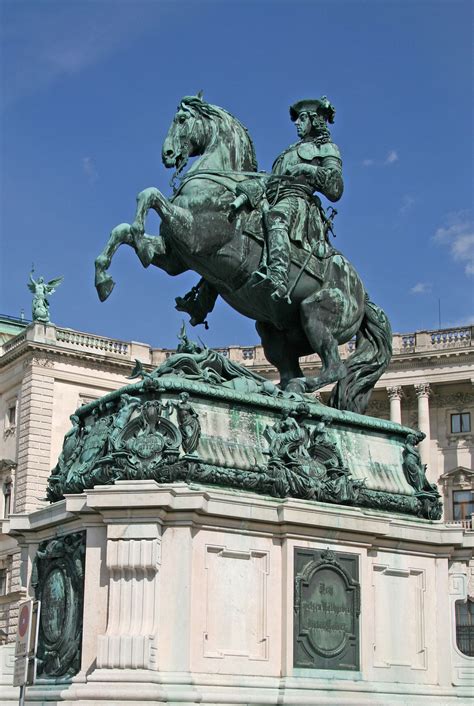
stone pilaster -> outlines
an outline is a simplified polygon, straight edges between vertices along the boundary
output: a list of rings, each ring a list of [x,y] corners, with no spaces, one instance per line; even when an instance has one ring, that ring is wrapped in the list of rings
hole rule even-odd
[[[25,362],[25,373],[22,384],[20,397],[18,435],[18,454],[15,484],[15,513],[31,512],[41,506],[46,494],[46,485],[51,469],[51,453],[52,419],[54,392],[54,378],[50,369],[55,365],[51,359],[45,356],[34,356]]]
[[[389,398],[390,404],[390,420],[397,423],[401,424],[401,406],[402,388],[398,386],[387,387],[387,394]]]
[[[431,393],[430,386],[428,383],[421,383],[414,386],[418,401],[418,429],[425,434],[425,438],[419,445],[419,449],[422,463],[430,465],[430,445],[431,441],[430,430],[429,401],[429,397]]]
[[[109,573],[109,592],[107,629],[105,634],[98,637],[97,667],[102,668],[139,669],[155,669],[157,648],[159,568],[161,563],[161,527],[156,523],[145,523],[109,524],[107,535],[107,566]]]

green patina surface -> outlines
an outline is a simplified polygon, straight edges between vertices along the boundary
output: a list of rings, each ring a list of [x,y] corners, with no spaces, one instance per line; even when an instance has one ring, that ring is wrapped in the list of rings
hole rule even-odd
[[[63,281],[63,277],[54,278],[48,282],[45,282],[43,277],[39,277],[36,281],[33,278],[33,270],[29,277],[29,281],[27,285],[29,289],[33,294],[32,309],[32,317],[33,321],[37,321],[43,323],[50,323],[49,302],[48,297],[53,294],[56,289],[61,283]]]
[[[438,490],[428,482],[415,445],[421,437],[411,430],[388,422],[328,408],[306,395],[281,391],[273,384],[212,350],[188,346],[189,342],[150,374],[138,362],[132,376],[142,379],[81,408],[71,418],[73,425],[65,438],[61,454],[48,482],[48,499],[54,502],[68,493],[79,493],[94,486],[127,479],[153,479],[161,483],[180,481],[195,482],[257,492],[280,498],[291,497],[376,508],[436,519],[440,517],[441,508]]]
[[[219,295],[240,313],[255,320],[266,358],[279,370],[282,389],[307,393],[336,382],[329,404],[336,409],[365,413],[372,389],[390,361],[392,340],[390,325],[383,310],[370,301],[363,284],[353,266],[330,242],[335,212],[331,205],[326,211],[320,197],[336,203],[343,194],[342,158],[328,127],[334,123],[335,108],[326,97],[299,100],[290,107],[290,119],[295,123],[298,140],[277,156],[270,174],[258,172],[254,146],[246,129],[230,112],[204,101],[201,94],[182,98],[163,145],[162,156],[166,168],[174,168],[174,193],[169,199],[153,186],[138,194],[134,223],[121,223],[112,230],[108,243],[96,261],[96,287],[101,301],[109,296],[115,283],[107,272],[117,248],[125,243],[134,249],[144,267],[157,266],[172,275],[194,269],[201,279],[187,294],[176,299],[176,308],[189,314],[192,325],[205,323]],[[318,353],[323,366],[317,377],[304,376],[299,363],[300,356]],[[159,237],[145,234],[145,219],[151,208],[162,218]],[[355,337],[355,350],[342,362],[337,347]],[[190,157],[198,157],[185,174],[184,170]]]
[[[37,674],[43,678],[69,677],[76,674],[80,668],[82,638],[85,548],[85,532],[79,532],[40,543],[34,560],[32,574],[32,585],[35,591],[35,596],[41,603],[37,656]]]
[[[358,556],[351,554],[338,553],[328,550],[315,550],[295,548],[294,564],[295,585],[294,590],[294,666],[307,668],[356,670],[360,669],[359,636],[360,594]]]

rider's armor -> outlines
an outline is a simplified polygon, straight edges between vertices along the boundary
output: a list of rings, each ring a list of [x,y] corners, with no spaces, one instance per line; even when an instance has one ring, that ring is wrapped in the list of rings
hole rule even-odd
[[[315,239],[325,238],[321,215],[319,198],[314,196],[314,192],[320,192],[332,201],[337,201],[342,194],[343,187],[342,174],[342,164],[338,148],[334,143],[327,141],[321,144],[317,137],[294,144],[279,156],[273,165],[272,173],[276,178],[269,180],[266,191],[269,208],[265,215],[265,222],[268,248],[266,278],[270,281],[274,298],[280,298],[286,294],[288,287],[288,277],[290,261],[290,241],[308,250]]]

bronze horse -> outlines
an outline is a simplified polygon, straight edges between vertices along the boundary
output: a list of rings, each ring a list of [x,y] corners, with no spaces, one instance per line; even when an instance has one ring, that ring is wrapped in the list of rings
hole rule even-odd
[[[264,286],[256,286],[252,274],[258,269],[264,247],[264,239],[248,232],[249,221],[256,213],[244,208],[233,221],[228,218],[238,181],[257,171],[254,147],[245,127],[225,110],[195,96],[182,99],[163,145],[162,158],[166,168],[175,167],[179,174],[190,157],[199,157],[189,169],[171,200],[153,186],[138,194],[135,220],[132,225],[123,223],[113,229],[105,248],[96,260],[96,287],[103,302],[109,295],[115,283],[107,272],[114,253],[121,244],[127,244],[135,250],[144,267],[154,264],[174,276],[191,269],[200,274],[233,309],[255,320],[266,358],[279,370],[282,388],[297,391],[312,391],[336,381],[330,402],[333,407],[364,413],[371,391],[388,364],[391,356],[391,329],[384,311],[369,301],[359,275],[342,254],[330,248],[326,257],[305,270],[298,280],[302,258],[293,245],[290,284],[298,279],[290,301],[283,299],[275,301]],[[317,377],[304,377],[298,359],[314,352],[320,356],[323,368]],[[154,209],[161,218],[160,236],[145,235],[145,219],[149,209]],[[348,341],[356,335],[356,350],[343,362],[339,356],[338,345]]]

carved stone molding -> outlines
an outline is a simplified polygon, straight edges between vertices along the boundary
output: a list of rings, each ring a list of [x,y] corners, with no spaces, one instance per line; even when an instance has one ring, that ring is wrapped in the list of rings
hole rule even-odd
[[[55,362],[56,356],[51,353],[47,353],[40,355],[33,355],[26,359],[23,364],[24,370],[30,367],[37,366],[49,369],[53,369],[55,366]]]
[[[107,567],[109,571],[109,595],[107,629],[105,634],[98,637],[97,664],[99,668],[138,669],[156,669],[157,634],[158,626],[158,573],[161,562],[161,529],[157,523],[113,525],[109,526],[107,546]]]
[[[421,383],[419,384],[415,384],[414,386],[417,398],[425,397],[429,397],[431,394],[431,388],[429,383]]]
[[[442,406],[453,407],[461,410],[467,407],[474,405],[474,394],[461,392],[457,392],[449,395],[436,395],[435,400],[438,406]]]
[[[0,460],[0,473],[2,473],[6,471],[8,472],[14,470],[17,466],[17,462],[10,459],[4,458]]]

